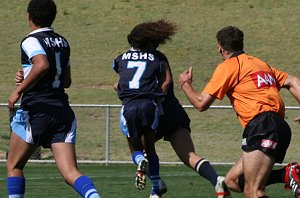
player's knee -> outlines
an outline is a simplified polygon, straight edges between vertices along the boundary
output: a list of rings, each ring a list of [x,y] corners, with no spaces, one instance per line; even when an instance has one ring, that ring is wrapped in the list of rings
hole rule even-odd
[[[227,187],[231,190],[235,192],[243,192],[243,188],[244,189],[243,187],[242,190],[236,178],[232,178],[227,176],[225,178],[225,183]]]
[[[237,182],[231,178],[227,177],[225,177],[225,183],[228,188],[232,190],[236,191]]]
[[[254,197],[254,196],[256,192],[253,187],[253,185],[245,183],[244,189],[243,193],[244,191],[245,197]]]
[[[70,185],[74,185],[73,184],[77,178],[81,176],[82,174],[82,173],[78,171],[80,170],[75,169],[68,171],[62,171],[61,174],[65,182]]]

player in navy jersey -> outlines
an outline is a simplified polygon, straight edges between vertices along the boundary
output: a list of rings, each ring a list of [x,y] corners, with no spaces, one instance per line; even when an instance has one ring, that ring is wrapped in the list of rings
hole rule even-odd
[[[197,173],[207,179],[214,187],[218,198],[230,197],[230,193],[225,185],[224,181],[224,177],[218,175],[207,159],[200,157],[195,151],[193,142],[190,133],[191,132],[190,125],[190,120],[187,114],[182,106],[179,102],[174,93],[174,86],[173,82],[172,82],[162,103],[161,102],[162,111],[163,113],[159,116],[159,120],[158,125],[156,136],[156,141],[163,139],[170,142],[174,150],[182,162],[186,165],[191,168]],[[160,190],[158,196],[161,196],[167,190],[165,185],[163,181],[157,176],[159,178]],[[171,73],[171,70],[167,57],[164,58],[164,59],[168,66]],[[154,176],[150,176],[150,178]]]
[[[152,167],[159,167],[159,162],[151,160],[148,161],[144,155],[144,150],[149,160],[156,155],[154,144],[155,138],[155,130],[157,126],[158,110],[159,101],[165,94],[171,80],[170,72],[165,60],[164,55],[156,49],[160,44],[163,44],[175,33],[176,27],[164,20],[160,20],[153,22],[147,22],[139,24],[132,30],[128,36],[128,41],[132,48],[128,51],[118,56],[113,62],[113,68],[119,75],[119,81],[115,86],[115,90],[118,91],[118,95],[122,103],[121,115],[120,122],[121,130],[127,138],[133,161],[137,165],[136,180],[136,187],[143,190],[145,186],[145,176],[149,168],[150,175],[155,171]],[[158,193],[158,183],[154,191]]]
[[[11,123],[12,131],[9,146],[7,165],[7,185],[8,193],[10,198],[16,197],[20,198],[24,197],[25,191],[25,181],[23,169],[31,155],[39,145],[47,148],[51,148],[56,164],[65,181],[75,189],[82,197],[89,198],[101,198],[89,177],[85,176],[79,171],[77,167],[75,147],[76,133],[76,119],[74,113],[70,107],[68,101],[68,97],[64,89],[70,87],[71,83],[70,64],[70,49],[69,44],[64,37],[54,32],[51,26],[56,16],[56,6],[53,0],[31,0],[28,5],[27,9],[29,22],[32,32],[22,40],[21,45],[22,74],[25,79],[16,77],[17,88],[13,91],[8,100],[8,107],[12,109],[22,95],[20,110],[19,108]]]

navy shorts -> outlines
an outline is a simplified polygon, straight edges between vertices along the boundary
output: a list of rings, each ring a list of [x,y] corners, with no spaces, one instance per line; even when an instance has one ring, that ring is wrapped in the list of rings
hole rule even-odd
[[[157,128],[158,116],[158,111],[156,105],[153,100],[149,99],[136,99],[130,101],[124,105],[122,107],[120,115],[120,127],[122,132],[126,137],[141,138],[145,131],[153,130]]]
[[[259,150],[270,156],[274,158],[276,163],[282,163],[291,140],[291,130],[289,126],[284,119],[274,112],[264,112],[253,118],[250,122],[246,127],[243,134],[242,147],[243,150],[246,151]]]
[[[71,143],[75,144],[76,140],[76,119],[73,110],[68,106],[52,106],[41,105],[33,107],[26,108],[26,110],[22,109],[18,109],[11,123],[12,131],[15,133],[25,141],[30,144],[32,144],[46,148],[50,148],[52,143],[65,142]]]
[[[174,133],[181,128],[184,128],[190,131],[190,120],[188,115],[182,106],[178,103],[177,104],[167,105],[163,106],[163,114],[159,116],[158,126],[156,135],[156,139],[158,140],[162,138],[164,138],[164,140],[169,141],[169,137]]]

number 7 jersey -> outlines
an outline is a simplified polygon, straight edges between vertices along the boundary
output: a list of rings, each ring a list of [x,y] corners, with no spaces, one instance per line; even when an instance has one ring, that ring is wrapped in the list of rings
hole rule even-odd
[[[26,37],[22,40],[21,45],[21,56],[22,66],[24,74],[25,79],[30,72],[33,65],[32,61],[33,57],[39,54],[42,54],[46,56],[49,63],[49,68],[45,74],[36,82],[23,93],[22,99],[21,106],[31,106],[38,103],[59,106],[67,103],[64,102],[68,102],[68,97],[64,90],[63,79],[65,71],[70,65],[70,48],[68,43],[66,39],[62,36],[54,32],[53,28],[42,28],[36,30],[32,32]]]
[[[128,101],[139,98],[150,99],[154,99],[165,94],[160,92],[160,84],[163,76],[163,72],[162,64],[167,62],[165,56],[160,52],[155,50],[153,51],[145,51],[137,50],[132,48],[128,51],[118,56],[113,62],[113,69],[119,74],[118,91],[119,98],[125,105]]]

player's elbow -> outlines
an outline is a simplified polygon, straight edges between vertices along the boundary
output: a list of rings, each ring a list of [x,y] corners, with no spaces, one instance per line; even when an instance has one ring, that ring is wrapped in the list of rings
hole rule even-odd
[[[64,88],[69,88],[71,86],[72,82],[71,80],[67,80],[69,81],[65,81],[64,84]]]
[[[210,106],[200,103],[193,106],[197,109],[197,110],[201,112],[206,111],[209,107]]]

